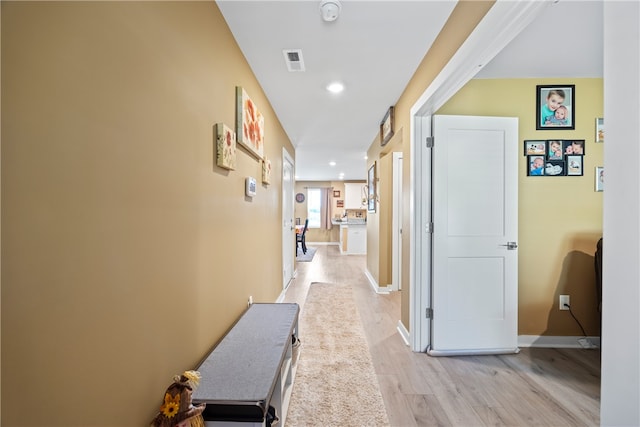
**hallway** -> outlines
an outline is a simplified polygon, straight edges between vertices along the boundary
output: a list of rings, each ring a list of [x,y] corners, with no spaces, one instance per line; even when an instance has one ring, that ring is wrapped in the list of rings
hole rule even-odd
[[[388,416],[392,426],[486,426],[491,425],[528,426],[532,425],[553,426],[599,426],[600,386],[600,354],[599,350],[525,348],[517,355],[448,357],[437,358],[410,351],[396,329],[400,315],[400,292],[380,296],[374,292],[365,275],[366,256],[341,256],[337,246],[318,245],[318,250],[312,262],[297,263],[297,275],[288,288],[284,302],[298,302],[304,312],[304,302],[311,282],[345,283],[352,286],[366,335]],[[302,349],[304,353],[304,331],[301,331]],[[350,426],[349,421],[345,420],[344,426]]]

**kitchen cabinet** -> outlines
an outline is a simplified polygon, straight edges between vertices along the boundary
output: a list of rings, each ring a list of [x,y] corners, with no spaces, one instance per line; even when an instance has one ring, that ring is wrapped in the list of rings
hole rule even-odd
[[[367,243],[366,242],[366,236],[367,232],[366,227],[366,223],[352,223],[342,224],[340,227],[340,250],[342,254],[357,255],[366,254]]]
[[[363,183],[345,183],[345,209],[364,209],[367,207],[362,205],[362,189],[365,184]]]

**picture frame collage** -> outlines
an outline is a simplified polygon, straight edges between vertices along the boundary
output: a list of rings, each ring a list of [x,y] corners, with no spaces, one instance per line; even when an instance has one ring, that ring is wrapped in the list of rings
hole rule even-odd
[[[577,140],[556,139],[552,140],[524,140],[524,154],[527,160],[527,176],[584,176],[584,170],[585,140]]]

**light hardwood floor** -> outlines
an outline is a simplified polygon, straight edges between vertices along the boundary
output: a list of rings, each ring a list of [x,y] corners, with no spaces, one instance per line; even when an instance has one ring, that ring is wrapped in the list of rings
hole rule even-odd
[[[287,289],[285,302],[299,302],[302,311],[310,282],[346,283],[352,286],[368,342],[388,416],[392,426],[595,426],[599,425],[600,385],[600,350],[523,348],[518,355],[447,357],[432,357],[422,353],[414,353],[405,344],[396,329],[400,315],[400,292],[380,296],[374,292],[365,276],[366,256],[340,256],[338,246],[317,245],[318,250],[312,262],[296,264],[297,275]],[[304,343],[304,331],[299,332]],[[346,419],[344,426],[350,426]]]

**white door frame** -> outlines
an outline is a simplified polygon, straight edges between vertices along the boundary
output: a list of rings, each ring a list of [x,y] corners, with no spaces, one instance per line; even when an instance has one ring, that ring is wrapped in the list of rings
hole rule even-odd
[[[552,1],[529,1],[525,2],[497,1],[448,63],[411,108],[410,113],[410,160],[411,158],[409,215],[410,221],[410,315],[410,343],[413,351],[425,352],[430,342],[430,323],[426,313],[430,303],[430,276],[431,248],[430,235],[427,231],[430,223],[431,195],[430,191],[431,159],[430,149],[426,145],[426,138],[431,135],[431,116],[478,72],[484,64],[488,63],[532,21],[547,7],[552,6]]]
[[[295,184],[294,180],[295,172],[295,162],[293,158],[283,146],[282,163],[282,256],[283,289],[287,288],[294,275],[294,264],[293,260],[294,256],[294,218],[294,202]],[[284,171],[287,163],[291,164],[291,181],[289,185],[285,180]],[[288,211],[291,215],[286,215]]]
[[[403,201],[402,190],[402,177],[403,157],[402,152],[392,152],[392,183],[393,187],[392,228],[392,279],[391,286],[389,290],[394,291],[402,290],[401,278],[402,260],[402,205]]]

